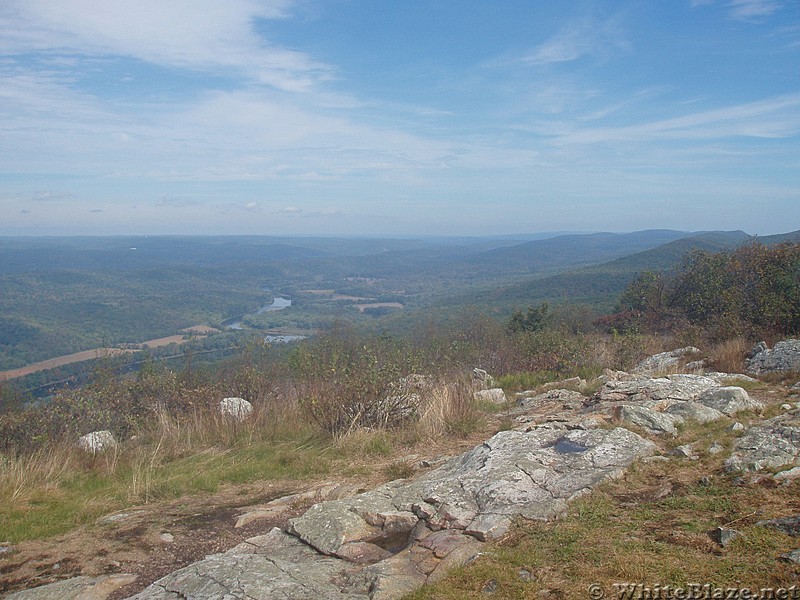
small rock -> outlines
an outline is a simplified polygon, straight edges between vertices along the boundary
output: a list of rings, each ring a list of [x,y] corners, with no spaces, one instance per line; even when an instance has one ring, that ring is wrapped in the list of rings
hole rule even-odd
[[[796,549],[787,553],[779,555],[782,561],[800,564],[800,549]]]
[[[717,528],[709,532],[709,536],[718,544],[723,547],[727,546],[734,540],[742,535],[738,530],[722,527],[717,527]]]
[[[474,381],[483,389],[487,389],[494,385],[494,378],[490,375],[484,370],[479,368],[474,368],[472,372],[472,376]]]
[[[14,547],[10,545],[4,544],[0,546],[0,555],[9,554],[13,552],[14,551]]]
[[[792,410],[794,408],[791,404],[785,403],[781,405],[781,408],[786,411]]]
[[[727,428],[729,431],[734,432],[740,432],[745,430],[745,426],[741,423],[739,422],[735,422]]]
[[[485,583],[481,590],[483,594],[490,595],[494,594],[498,588],[498,583],[496,579],[491,579]]]
[[[720,454],[726,450],[723,445],[716,441],[711,444],[711,445],[708,449],[708,453],[714,455]]]
[[[521,581],[527,582],[531,582],[535,580],[535,576],[530,570],[522,568],[518,572],[518,576]]]
[[[667,462],[670,460],[667,456],[658,455],[652,456],[642,458],[641,461],[643,463]]]
[[[173,534],[166,532],[160,534],[159,539],[162,543],[169,544],[173,543],[174,542],[174,538]]]
[[[123,512],[106,515],[100,518],[96,521],[100,524],[112,524],[122,522],[130,518],[139,514],[143,513],[145,511],[137,510],[138,511]]]
[[[705,487],[711,486],[713,483],[712,477],[708,476],[704,476],[699,480],[699,484]]]
[[[691,445],[689,444],[679,446],[672,450],[669,454],[673,456],[684,458],[691,460],[698,460],[699,456],[695,453]]]

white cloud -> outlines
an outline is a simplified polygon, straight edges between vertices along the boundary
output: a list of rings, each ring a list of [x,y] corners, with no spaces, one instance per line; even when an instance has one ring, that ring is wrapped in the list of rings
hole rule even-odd
[[[679,117],[635,125],[616,127],[576,128],[569,125],[554,126],[544,133],[551,135],[561,144],[577,143],[582,144],[629,141],[640,142],[669,139],[674,140],[706,140],[733,137],[776,138],[788,138],[800,134],[800,94],[791,94],[719,109],[699,112]]]
[[[574,22],[564,28],[549,40],[535,48],[531,54],[523,58],[524,62],[540,65],[573,61],[588,55],[604,61],[610,53],[627,49],[628,45],[623,30],[615,20],[611,19],[601,22],[590,19],[584,19]]]
[[[255,22],[260,19],[277,19],[286,17],[292,4],[291,0],[168,0],[22,0],[5,0],[0,6],[0,53],[10,55],[37,52],[62,54],[126,56],[159,65],[208,71],[232,69],[252,79],[284,90],[295,91],[309,89],[316,81],[329,77],[330,67],[314,61],[304,53],[269,45],[255,30]]]
[[[730,11],[731,17],[738,20],[748,22],[759,22],[772,15],[783,7],[783,3],[778,0],[730,0],[725,4]],[[694,8],[707,5],[714,4],[717,0],[691,0],[691,6]]]
[[[737,19],[746,21],[755,20],[770,16],[783,6],[780,2],[773,0],[731,0],[730,4],[732,16]]]

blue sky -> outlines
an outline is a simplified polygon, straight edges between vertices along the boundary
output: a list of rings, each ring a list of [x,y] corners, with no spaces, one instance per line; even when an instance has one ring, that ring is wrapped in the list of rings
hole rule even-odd
[[[552,231],[629,231],[650,228],[693,230],[738,229],[760,235],[800,229],[800,3],[795,0],[558,0],[41,0],[1,0],[0,5],[0,235],[61,234],[253,234],[468,235]]]

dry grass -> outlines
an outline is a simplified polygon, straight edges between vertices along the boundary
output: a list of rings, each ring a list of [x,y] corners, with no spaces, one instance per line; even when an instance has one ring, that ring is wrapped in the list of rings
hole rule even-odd
[[[466,382],[435,384],[425,399],[419,418],[395,429],[357,429],[337,439],[321,434],[302,410],[291,389],[278,390],[254,404],[254,413],[242,423],[225,417],[204,402],[180,414],[160,410],[112,450],[92,456],[80,451],[72,441],[52,442],[47,448],[28,455],[0,457],[0,540],[18,541],[53,535],[130,505],[201,492],[214,492],[223,483],[237,484],[263,480],[317,478],[335,468],[342,473],[369,456],[385,463],[400,451],[409,452],[420,445],[472,432],[481,421]],[[384,474],[403,477],[410,469],[395,460]]]
[[[473,389],[470,382],[458,377],[453,377],[447,380],[442,380],[435,384],[426,398],[420,412],[419,419],[412,426],[414,431],[419,438],[426,441],[440,438],[457,431],[464,432],[468,430],[470,425],[480,418],[480,412],[473,399]]]
[[[752,346],[743,337],[737,337],[720,342],[713,346],[709,354],[710,362],[717,371],[728,373],[744,373],[744,363],[746,354]]]

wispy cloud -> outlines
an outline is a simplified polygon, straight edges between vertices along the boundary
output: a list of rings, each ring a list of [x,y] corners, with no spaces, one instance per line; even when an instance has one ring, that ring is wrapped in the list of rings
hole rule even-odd
[[[800,94],[791,94],[714,110],[703,111],[679,117],[620,127],[577,128],[570,126],[555,128],[549,132],[561,144],[578,143],[582,144],[629,141],[636,142],[664,139],[677,140],[709,140],[734,137],[743,137],[773,139],[788,138],[800,134]]]
[[[731,0],[730,4],[732,16],[737,19],[746,21],[759,20],[770,16],[782,7],[782,3],[775,0]]]
[[[572,61],[588,56],[603,60],[607,58],[611,53],[627,49],[628,45],[623,30],[615,18],[602,21],[587,18],[571,23],[550,39],[537,47],[529,54],[523,57],[523,61],[531,64],[542,65]]]
[[[778,0],[727,0],[725,4],[729,10],[730,16],[737,20],[748,22],[761,22],[783,8],[783,2]],[[691,0],[691,7],[695,7],[715,4],[718,0]]]
[[[252,79],[284,90],[297,91],[309,89],[315,82],[330,77],[330,67],[315,61],[304,53],[268,44],[255,30],[256,21],[286,18],[292,4],[291,0],[227,0],[221,3],[214,0],[140,0],[133,2],[125,0],[5,0],[0,6],[0,53],[13,55],[28,52],[52,53],[63,55],[73,53],[80,57],[96,55],[125,56],[163,66],[220,72],[231,69]]]

